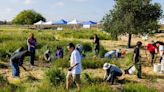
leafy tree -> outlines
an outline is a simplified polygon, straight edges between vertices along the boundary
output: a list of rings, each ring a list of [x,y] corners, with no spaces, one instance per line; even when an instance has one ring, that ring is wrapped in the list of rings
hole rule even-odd
[[[115,40],[117,40],[118,35],[123,34],[129,34],[128,45],[129,49],[131,45],[131,35],[134,34],[139,34],[148,33],[149,31],[156,30],[159,28],[157,20],[159,19],[162,14],[162,12],[160,4],[156,3],[152,3],[152,1],[150,0],[115,0],[115,4],[114,9],[110,10],[109,13],[104,16],[102,20],[103,25],[103,29],[108,32],[111,33],[111,37]]]
[[[20,12],[12,21],[12,23],[17,24],[24,24],[22,25],[27,24],[32,24],[37,22],[41,20],[44,21],[46,21],[46,19],[40,14],[33,10],[24,10]]]

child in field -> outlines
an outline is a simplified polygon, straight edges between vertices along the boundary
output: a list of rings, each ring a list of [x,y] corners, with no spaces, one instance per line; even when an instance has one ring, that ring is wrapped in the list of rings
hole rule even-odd
[[[23,65],[23,61],[25,57],[30,55],[30,52],[24,49],[25,48],[21,48],[19,49],[14,53],[12,54],[10,60],[10,64],[12,68],[12,76],[15,77],[20,77],[20,73],[19,66],[21,66],[26,72],[27,70]]]

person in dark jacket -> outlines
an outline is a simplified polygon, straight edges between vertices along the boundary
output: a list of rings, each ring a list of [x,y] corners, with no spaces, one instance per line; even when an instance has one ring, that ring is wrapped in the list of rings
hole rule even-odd
[[[120,68],[117,66],[109,63],[105,63],[103,66],[103,69],[106,71],[104,76],[104,80],[110,83],[110,84],[114,84],[114,80],[117,78],[115,77],[122,76],[122,72]]]
[[[100,44],[98,36],[95,34],[94,37],[94,45],[95,43],[94,52],[97,57],[98,56],[100,47]]]
[[[31,68],[34,66],[35,55],[35,51],[37,42],[36,38],[35,38],[33,33],[30,33],[30,34],[27,40],[28,50],[29,51],[31,52],[30,60]]]
[[[26,50],[22,49],[19,49],[21,50],[17,50],[14,54],[13,53],[10,59],[10,64],[12,68],[12,76],[15,77],[20,77],[20,73],[19,66],[21,66],[26,72],[27,70],[23,65],[23,61],[25,57],[25,56],[29,56],[30,54],[30,52]]]

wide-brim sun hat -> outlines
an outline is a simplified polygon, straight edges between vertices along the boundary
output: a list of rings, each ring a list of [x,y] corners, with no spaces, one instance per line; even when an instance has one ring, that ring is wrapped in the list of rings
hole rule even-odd
[[[111,64],[110,63],[106,63],[103,65],[103,69],[106,70],[110,68],[111,66]]]

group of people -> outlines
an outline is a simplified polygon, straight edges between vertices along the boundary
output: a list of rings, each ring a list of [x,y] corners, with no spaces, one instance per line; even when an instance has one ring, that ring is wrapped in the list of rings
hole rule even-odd
[[[63,58],[64,55],[63,50],[61,47],[57,46],[56,51],[54,57],[54,59],[55,59],[59,58]],[[46,50],[44,53],[44,57],[45,61],[50,62],[53,60],[53,58],[51,56],[52,53],[50,49]]]
[[[129,68],[124,70],[125,74],[132,74],[132,70],[135,68],[137,71],[137,76],[140,80],[142,77],[142,64],[141,60],[140,49],[142,45],[142,42],[140,41],[139,40],[136,44],[135,49],[134,47],[133,58],[133,63]],[[150,53],[151,59],[151,63],[153,66],[155,59],[154,61],[155,55],[155,54],[159,52],[160,58],[159,62],[162,63],[160,62],[164,62],[164,43],[159,41],[156,42],[152,41],[152,42],[146,45],[145,47]],[[105,63],[103,67],[103,68],[106,72],[105,73],[104,81],[105,80],[111,83],[112,85],[114,81],[117,76],[121,76],[122,74],[122,73],[121,69],[117,66],[109,63]]]
[[[70,67],[68,68],[68,72],[66,78],[66,88],[68,89],[70,86],[72,79],[76,84],[79,91],[81,86],[80,75],[82,71],[82,64],[81,62],[83,57],[82,53],[83,47],[81,44],[77,44],[76,47],[73,43],[69,43],[67,47],[71,55],[70,58]],[[37,43],[36,38],[35,38],[33,33],[30,33],[30,35],[28,39],[27,40],[28,49],[26,51],[26,49],[22,47],[16,51],[11,55],[10,61],[12,68],[12,75],[15,77],[19,77],[20,75],[19,66],[21,66],[24,70],[28,71],[27,70],[23,65],[23,61],[26,56],[29,56],[30,58],[30,62],[31,68],[35,65],[34,63],[35,55],[35,51]],[[113,84],[117,76],[122,76],[123,73],[121,69],[117,66],[113,64],[107,63],[106,62],[103,66],[104,71],[105,69],[104,80],[106,81],[112,84]],[[141,66],[140,53],[140,49],[142,45],[142,42],[138,41],[134,49],[133,59],[133,67],[134,65],[137,71],[137,76],[138,78],[142,78],[141,73]],[[153,65],[154,61],[154,56],[156,52],[157,47],[159,52],[161,57],[160,61],[160,63],[163,58],[164,60],[164,44],[161,42],[157,41],[156,43],[149,43],[146,47],[149,51],[152,58],[151,62]],[[117,49],[119,50],[113,50],[108,52],[103,56],[106,58],[110,58],[113,56],[119,58],[126,53],[126,51],[122,52],[121,53],[121,49]],[[100,46],[99,39],[97,35],[94,35],[94,43],[95,45],[94,52],[96,56],[99,54]],[[57,47],[57,50],[54,56],[54,59],[59,58],[63,58],[63,50],[61,47]],[[44,54],[44,56],[45,60],[49,62],[52,61],[51,52],[49,48]],[[129,70],[132,66],[129,66],[131,67],[125,70],[125,74],[129,74]]]
[[[164,43],[160,41],[155,42],[153,41],[152,41],[146,45],[145,48],[149,51],[151,58],[151,65],[153,65],[155,61],[156,54],[159,52],[160,58],[159,60],[160,64],[161,62],[164,58]],[[146,53],[146,55],[147,55],[147,54]]]

